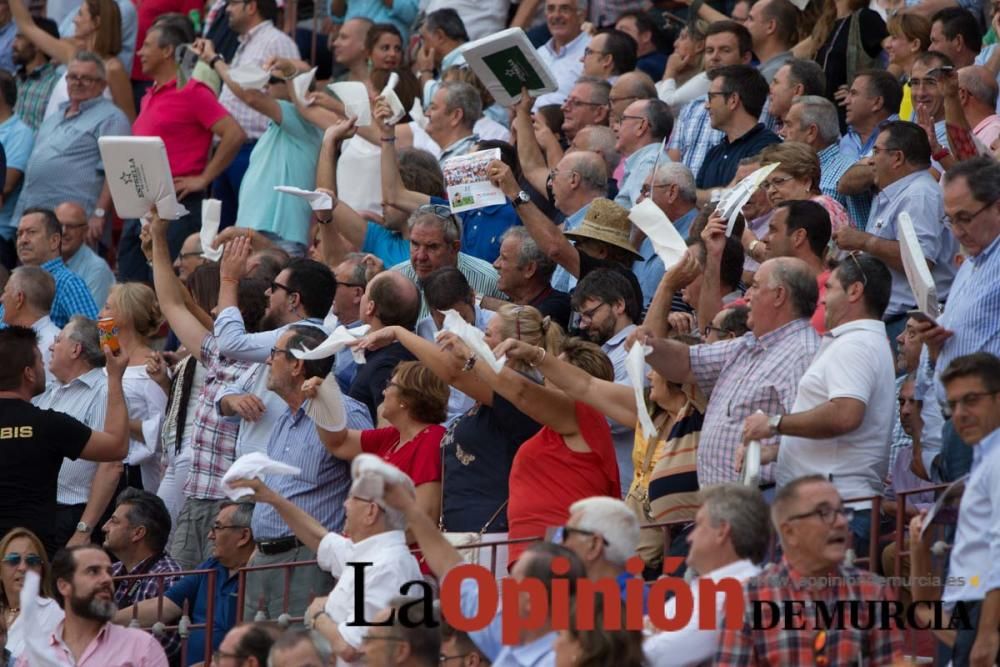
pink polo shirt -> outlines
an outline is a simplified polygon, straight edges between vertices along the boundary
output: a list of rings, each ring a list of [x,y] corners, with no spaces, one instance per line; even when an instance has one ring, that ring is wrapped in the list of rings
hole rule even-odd
[[[229,113],[221,106],[212,90],[201,82],[192,79],[183,89],[178,89],[174,79],[163,85],[150,88],[142,99],[139,113],[132,127],[134,136],[160,136],[164,142],[173,177],[201,175],[207,163],[213,135],[210,128]]]
[[[76,661],[63,641],[64,622],[61,622],[45,643],[46,655],[37,657],[40,661],[45,660],[44,664],[54,664],[79,667],[168,667],[168,662],[160,643],[148,632],[138,629],[126,628],[110,623],[106,623]],[[31,667],[33,663],[31,659],[31,651],[27,650],[17,658],[16,667]]]

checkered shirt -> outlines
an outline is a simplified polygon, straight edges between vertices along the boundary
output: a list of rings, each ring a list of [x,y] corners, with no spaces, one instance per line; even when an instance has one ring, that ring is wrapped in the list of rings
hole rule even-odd
[[[902,659],[902,633],[889,618],[884,620],[889,629],[882,630],[883,619],[879,603],[883,600],[896,600],[896,592],[873,573],[843,566],[828,577],[827,585],[808,582],[784,560],[769,566],[759,575],[748,580],[745,585],[745,611],[743,627],[735,630],[723,628],[714,664],[726,667],[748,665],[766,666],[819,665],[818,657],[825,656],[829,667],[844,667],[856,665],[889,665]],[[818,626],[814,619],[822,613],[814,610],[815,603],[826,603],[828,612],[832,614],[836,602],[846,602],[852,600],[861,600],[856,620],[852,622],[850,607],[844,603],[842,625],[836,618],[829,628]],[[785,604],[793,600],[803,603],[794,607],[802,614],[793,620],[784,615],[775,624],[771,605],[761,603],[761,618],[757,625],[775,626],[765,630],[754,629],[754,602],[774,603],[781,606],[780,614],[784,614]],[[814,644],[819,634],[826,631],[825,650],[818,652]],[[785,629],[786,622],[805,629]],[[875,628],[866,630],[854,628]]]
[[[735,340],[691,347],[689,354],[691,368],[698,384],[705,395],[710,397],[704,420],[697,458],[698,481],[701,487],[738,481],[733,461],[736,448],[741,443],[744,420],[759,409],[769,415],[790,413],[795,400],[800,379],[810,364],[821,340],[807,319],[799,318],[757,339],[751,332]],[[773,466],[767,466],[764,480],[773,475]],[[763,442],[770,445],[778,440],[773,438]]]
[[[182,577],[178,574],[174,576],[149,576],[144,578],[124,580],[116,583],[114,593],[114,599],[119,610],[144,600],[158,598],[161,592],[165,592]],[[126,572],[124,565],[120,560],[112,565],[112,578],[141,573],[151,575],[170,573],[180,573],[183,568],[170,556],[164,553],[148,570],[144,570],[149,559],[140,562],[131,572]],[[181,640],[177,632],[170,632],[157,638],[168,656],[179,655]]]
[[[724,133],[711,127],[709,113],[705,107],[707,96],[703,95],[686,104],[680,113],[667,148],[679,150],[681,156],[681,160],[694,174],[698,174],[708,152],[712,147],[722,142]]]
[[[818,152],[821,174],[819,187],[821,192],[833,198],[845,207],[854,228],[864,229],[870,213],[872,199],[870,193],[850,196],[840,194],[837,189],[840,180],[846,171],[855,164],[840,152],[838,143],[834,143]]]
[[[60,77],[58,66],[50,61],[28,74],[22,67],[18,70],[16,78],[17,91],[16,114],[36,132],[42,123],[50,96]]]

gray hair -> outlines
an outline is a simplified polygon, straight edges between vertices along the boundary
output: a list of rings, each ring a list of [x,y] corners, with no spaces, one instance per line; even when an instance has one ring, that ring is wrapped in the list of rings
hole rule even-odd
[[[457,12],[452,8],[442,8],[427,14],[425,18],[425,25],[428,32],[432,33],[436,30],[441,30],[446,37],[452,40],[460,42],[465,42],[469,41],[469,35],[463,21]]]
[[[364,262],[366,254],[359,252],[351,252],[343,257],[342,264],[350,262],[354,265],[351,274],[351,282],[359,285],[363,287],[367,285],[367,274]]]
[[[639,542],[640,528],[637,516],[624,502],[616,498],[606,497],[590,497],[575,502],[569,507],[570,516],[580,512],[578,527],[595,533],[603,537],[607,545],[604,550],[605,556],[609,562],[621,566],[635,553]]]
[[[589,191],[599,193],[602,197],[607,191],[607,170],[603,159],[599,154],[589,151],[576,151],[568,155],[572,156],[571,169],[580,176],[583,187]]]
[[[304,642],[309,642],[323,665],[329,664],[333,655],[333,650],[329,641],[320,633],[314,630],[306,629],[290,629],[280,636],[271,647],[267,660],[267,667],[276,667],[275,657],[277,652],[292,649]]]
[[[463,122],[470,130],[483,115],[482,100],[479,92],[470,84],[460,81],[449,81],[440,84],[439,89],[445,92],[445,99],[446,110],[460,109],[463,114]]]
[[[413,228],[419,225],[427,225],[436,227],[442,231],[446,243],[453,243],[462,239],[462,224],[460,219],[452,213],[447,216],[433,212],[431,210],[419,208],[412,213],[407,222],[408,228],[412,233]]]
[[[254,503],[243,501],[227,501],[221,502],[220,511],[228,507],[233,506],[236,508],[233,514],[232,521],[232,525],[244,528],[250,528],[251,524],[252,516],[254,509]]]
[[[674,123],[674,120],[672,112],[669,106],[657,98],[647,100],[643,114],[649,124],[651,139],[660,140],[671,135]]]
[[[100,79],[106,81],[107,77],[107,70],[103,59],[99,56],[91,51],[81,50],[74,55],[71,62],[92,63],[97,68]]]
[[[617,139],[612,128],[605,126],[591,125],[580,129],[574,139],[575,150],[581,150],[594,152],[600,155],[604,161],[607,173],[612,173],[620,161],[620,154],[616,148]]]
[[[998,85],[996,80],[984,67],[972,65],[959,70],[959,80],[962,87],[972,96],[992,109],[996,107],[998,92]],[[986,72],[986,76],[980,76],[981,71]]]
[[[517,258],[517,268],[523,268],[529,263],[534,262],[540,275],[548,280],[555,271],[555,263],[546,253],[542,251],[533,237],[525,227],[519,225],[508,228],[501,237],[501,242],[508,239],[515,239],[521,242]]]
[[[730,539],[734,550],[739,557],[759,564],[765,559],[770,541],[769,510],[759,490],[738,484],[723,484],[707,487],[699,492],[700,499],[713,527],[726,522],[730,527]]]
[[[783,286],[789,291],[791,304],[797,317],[802,318],[810,318],[815,311],[818,300],[818,287],[815,277],[803,261],[785,257],[772,259],[773,270],[771,274],[771,287]]]
[[[106,360],[100,343],[99,330],[96,322],[81,315],[74,315],[63,330],[63,335],[81,346],[82,356],[86,363],[93,368],[104,367]]]
[[[810,125],[816,125],[820,137],[825,144],[829,145],[839,140],[840,136],[840,129],[837,110],[833,103],[826,98],[818,95],[807,95],[803,96],[796,96],[793,100],[793,104],[802,105],[802,111],[800,123],[800,128],[804,128]]]
[[[16,281],[17,289],[24,294],[27,305],[37,311],[48,314],[51,310],[55,295],[56,289],[54,278],[48,271],[36,266],[21,266],[14,269],[9,280]]]
[[[595,77],[583,76],[576,81],[576,85],[584,84],[590,87],[590,97],[589,102],[605,106],[609,104],[611,85],[607,80]]]
[[[654,176],[654,183],[659,185],[670,184],[678,186],[680,197],[690,203],[695,203],[697,199],[697,192],[694,175],[687,166],[679,162],[666,162],[659,165]]]

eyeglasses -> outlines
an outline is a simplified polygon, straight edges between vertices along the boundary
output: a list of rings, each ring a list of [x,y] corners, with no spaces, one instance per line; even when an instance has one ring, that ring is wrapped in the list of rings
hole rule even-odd
[[[5,556],[2,560],[3,563],[12,567],[19,567],[23,559],[28,567],[37,567],[41,566],[43,562],[41,556],[36,554],[28,554],[23,556],[17,553],[12,553]]]
[[[640,189],[640,196],[650,197],[651,189],[648,184],[643,184]],[[674,184],[668,183],[663,184],[653,184],[652,189],[669,188]]]
[[[279,353],[283,354],[287,357],[292,358],[291,351],[287,349],[283,349],[276,346],[272,347],[269,353],[269,358],[272,359]]]
[[[68,74],[64,77],[68,83],[79,84],[92,84],[102,80],[101,78],[87,75]]]
[[[880,153],[902,152],[902,149],[893,149],[884,147],[874,146],[872,148],[872,157],[876,156]]]
[[[628,119],[632,119],[642,121],[648,120],[645,117],[625,114],[621,114],[619,122],[623,122]]]
[[[439,663],[445,663],[451,660],[455,660],[462,659],[472,653],[464,653],[466,654],[461,654],[449,656],[444,654],[439,654]]]
[[[778,177],[772,178],[761,183],[761,187],[766,190],[775,189],[782,184],[794,179],[794,176],[784,176],[782,177]]]
[[[723,337],[731,332],[727,329],[723,328],[712,325],[706,325],[703,330],[703,334],[705,338],[709,337],[712,331],[717,332],[720,337]]]
[[[607,106],[603,104],[585,101],[573,98],[568,98],[563,102],[563,107],[567,109],[572,110],[580,106],[591,106],[598,107]]]
[[[955,400],[949,400],[945,402],[949,413],[954,413],[955,409],[960,406],[964,408],[975,408],[986,396],[995,396],[1000,392],[995,391],[991,392],[971,392],[964,395]]]
[[[298,292],[292,290],[287,286],[277,282],[278,281],[272,281],[270,284],[270,289],[272,293],[276,292],[278,289],[283,290],[289,294],[294,294]]]
[[[337,288],[342,287],[362,288],[362,289],[366,287],[366,285],[358,283],[337,281],[336,286]]]
[[[581,322],[585,320],[589,322],[591,321],[598,310],[604,306],[609,305],[605,302],[603,302],[588,310],[580,310],[579,315]]]
[[[798,520],[808,518],[815,516],[819,517],[825,524],[829,525],[833,524],[837,515],[842,515],[848,523],[854,518],[854,509],[847,507],[834,508],[827,505],[821,505],[821,506],[809,512],[788,517],[787,521]]]
[[[598,55],[608,55],[606,52],[594,50],[589,47],[585,47],[583,54],[584,57],[586,57],[597,54]]]
[[[224,525],[217,522],[210,527],[210,532],[216,532],[224,530],[242,530],[247,528],[247,526],[233,525]]]
[[[213,652],[212,657],[213,663],[221,662],[222,659],[230,659],[242,661],[246,660],[248,656],[238,653],[230,653],[219,650]]]
[[[862,266],[857,258],[858,251],[849,252],[848,255],[860,273],[861,275],[861,281],[864,288],[867,288],[868,283],[867,279],[867,275]]]
[[[596,532],[564,525],[556,529],[553,535],[553,541],[561,544],[566,542],[571,534],[578,534],[590,537],[599,537],[605,546],[609,546],[608,540],[603,536]]]
[[[727,98],[734,93],[728,92],[710,92],[706,93],[709,102],[713,96],[721,96]]]
[[[962,212],[953,217],[945,215],[945,222],[953,225],[966,226],[970,224],[983,212],[996,204],[998,200],[996,199],[976,210],[975,212],[968,214]]]

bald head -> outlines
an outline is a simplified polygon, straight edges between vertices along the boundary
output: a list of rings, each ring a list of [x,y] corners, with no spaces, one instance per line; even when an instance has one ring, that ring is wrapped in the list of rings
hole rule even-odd
[[[961,68],[958,72],[958,79],[960,90],[963,90],[990,113],[995,109],[998,95],[998,85],[996,79],[986,67],[974,65]]]
[[[420,312],[421,300],[420,293],[415,283],[399,271],[384,271],[373,278],[368,284],[361,307],[361,314],[364,321],[378,328],[387,326],[398,325],[413,330]]]
[[[561,167],[577,173],[580,178],[580,187],[585,190],[598,196],[603,196],[607,189],[607,171],[603,157],[596,152],[588,151],[576,151],[566,154],[560,164]]]
[[[606,173],[612,173],[620,161],[620,154],[615,147],[617,139],[611,127],[591,125],[578,131],[570,146],[570,151],[587,151],[599,154],[605,163]]]
[[[199,233],[193,233],[187,237],[182,245],[181,250],[174,262],[174,267],[178,275],[182,281],[186,281],[194,270],[208,261],[202,255],[203,250]]]
[[[612,87],[612,91],[611,95],[614,100],[624,97],[631,97],[635,99],[651,99],[657,96],[655,85],[651,77],[643,71],[633,71],[621,75]]]

